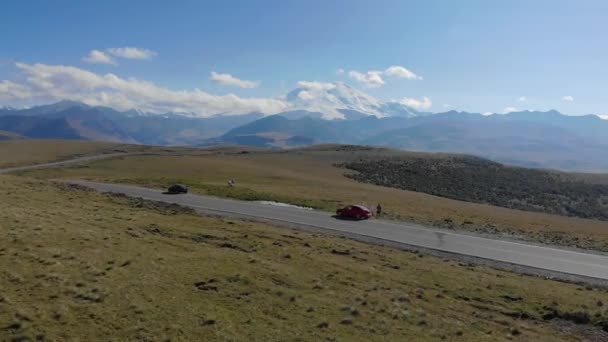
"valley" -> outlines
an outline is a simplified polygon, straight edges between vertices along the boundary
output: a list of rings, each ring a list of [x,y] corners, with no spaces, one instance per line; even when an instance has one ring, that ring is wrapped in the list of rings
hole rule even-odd
[[[0,262],[4,271],[0,281],[0,320],[3,324],[0,334],[1,339],[60,340],[73,338],[144,339],[163,338],[241,340],[271,339],[277,335],[295,339],[303,335],[316,339],[375,340],[413,339],[417,340],[460,339],[469,341],[527,339],[542,341],[572,341],[606,338],[608,293],[603,289],[514,274],[485,267],[317,234],[289,230],[246,220],[201,216],[181,207],[98,193],[35,179],[1,175],[0,190],[7,201],[0,201],[0,228],[7,237],[0,242]]]
[[[120,111],[109,107],[93,106],[68,100],[24,109],[0,109],[0,130],[11,131],[11,136],[5,134],[3,139],[24,138],[47,139],[99,140],[121,143],[172,146],[199,146],[242,145],[278,149],[286,149],[328,143],[380,146],[414,151],[455,153],[472,155],[511,165],[536,168],[599,173],[608,171],[608,121],[594,115],[571,116],[555,111],[525,111],[491,115],[453,111],[434,113],[418,111],[403,104],[380,101],[361,91],[342,83],[327,84],[323,90],[315,90],[315,98],[304,100],[298,96],[311,92],[312,84],[305,83],[288,95],[289,110],[276,113],[222,113],[217,115],[203,116],[180,112],[154,113],[135,110]]]
[[[293,204],[333,212],[342,205],[354,203],[366,203],[371,206],[381,202],[385,217],[448,229],[568,247],[608,251],[608,222],[590,219],[510,209],[484,204],[467,202],[423,193],[358,182],[348,176],[350,171],[337,166],[343,163],[364,160],[368,158],[412,160],[419,158],[431,161],[444,156],[439,155],[344,145],[322,145],[287,151],[276,151],[249,149],[242,147],[201,149],[198,155],[152,155],[128,156],[57,168],[26,171],[19,174],[40,179],[86,179],[105,182],[133,184],[157,188],[164,188],[174,183],[184,183],[195,193],[246,200],[268,200]],[[238,187],[227,187],[225,183],[231,178],[236,179]],[[584,180],[583,174],[573,176]]]
[[[0,4],[0,342],[99,341],[426,342],[532,341],[537,342],[608,342],[608,99],[606,95],[608,2],[600,0],[576,1],[293,1],[261,0],[213,1],[54,1],[8,0]]]

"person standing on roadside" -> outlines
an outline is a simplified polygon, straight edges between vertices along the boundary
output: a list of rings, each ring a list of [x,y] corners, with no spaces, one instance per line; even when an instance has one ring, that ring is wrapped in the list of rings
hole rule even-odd
[[[380,204],[378,202],[376,209],[376,216],[379,216],[377,217],[381,216],[382,210],[382,208]]]

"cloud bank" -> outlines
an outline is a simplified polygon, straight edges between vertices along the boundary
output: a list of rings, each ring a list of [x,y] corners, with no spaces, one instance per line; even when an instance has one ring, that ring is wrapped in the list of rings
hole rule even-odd
[[[254,88],[258,86],[260,82],[254,81],[243,80],[233,76],[229,74],[223,74],[212,71],[210,78],[212,81],[223,85],[240,87],[241,88]]]
[[[97,50],[91,50],[87,56],[83,57],[83,61],[93,64],[116,64],[116,62],[107,54],[101,51]]]
[[[382,76],[385,76],[410,80],[420,80],[424,79],[413,72],[402,66],[393,65],[383,71],[377,70],[371,70],[364,72],[360,72],[355,70],[349,71],[348,76],[370,88],[377,88],[382,86],[386,83]],[[340,74],[344,72],[342,68],[337,70],[343,72],[336,72]]]
[[[117,48],[108,48],[106,51],[110,54],[116,57],[128,59],[133,59],[142,60],[149,59],[157,55],[157,53],[153,51],[147,49],[135,47],[121,47]]]
[[[93,64],[110,64],[114,65],[118,64],[115,59],[116,58],[143,60],[149,59],[157,55],[157,53],[147,49],[135,47],[120,47],[116,48],[109,48],[104,51],[94,49],[90,51],[88,55],[82,58],[83,61]]]
[[[391,76],[400,78],[404,79],[415,80],[420,80],[424,79],[422,77],[417,75],[411,71],[402,66],[392,66],[388,68],[383,72],[388,76]]]
[[[383,71],[371,70],[363,73],[356,71],[349,71],[348,76],[370,88],[375,88],[383,86],[385,83],[381,76]]]
[[[122,78],[112,73],[99,74],[72,66],[16,63],[20,73],[18,81],[0,80],[0,100],[18,100],[32,102],[61,100],[66,99],[83,102],[93,106],[97,105],[108,106],[123,110],[135,108],[144,111],[156,113],[175,112],[187,112],[203,117],[220,113],[231,114],[239,114],[257,111],[264,113],[274,113],[279,112],[287,108],[288,104],[281,100],[268,98],[242,98],[233,94],[219,95],[213,95],[198,89],[188,90],[173,90],[158,86],[150,82],[133,78]]]
[[[406,97],[398,101],[400,103],[409,107],[419,110],[427,110],[432,107],[432,101],[426,96],[420,99],[410,98]]]

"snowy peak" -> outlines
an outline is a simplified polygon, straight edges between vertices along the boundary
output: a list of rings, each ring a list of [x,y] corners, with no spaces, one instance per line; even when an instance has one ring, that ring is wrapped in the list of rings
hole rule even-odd
[[[287,95],[287,100],[292,106],[293,110],[304,110],[322,113],[324,119],[344,119],[344,114],[339,110],[354,110],[369,115],[382,115],[378,110],[380,103],[377,99],[346,84],[341,82],[329,83],[300,81],[298,87]]]
[[[396,102],[383,102],[343,82],[336,82],[330,83],[302,81],[298,83],[299,87],[289,93],[286,99],[290,104],[292,110],[302,110],[321,113],[324,119],[344,119],[347,113],[359,112],[364,115],[373,115],[379,117],[395,116],[410,117],[418,114],[415,110],[403,104]]]
[[[426,115],[429,113],[422,113],[406,105],[399,102],[386,102],[381,104],[380,110],[384,115],[386,117],[399,117],[410,118],[418,116]]]

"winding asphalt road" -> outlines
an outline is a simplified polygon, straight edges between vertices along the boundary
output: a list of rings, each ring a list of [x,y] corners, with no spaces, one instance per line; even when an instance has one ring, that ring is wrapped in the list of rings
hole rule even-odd
[[[404,247],[420,248],[426,250],[512,266],[524,271],[533,270],[537,273],[569,279],[598,281],[603,284],[608,283],[608,256],[495,239],[434,229],[419,225],[375,219],[364,221],[345,221],[335,219],[328,213],[305,209],[226,199],[191,194],[179,195],[167,195],[158,190],[128,185],[100,183],[78,180],[66,182],[87,187],[98,191],[124,194],[128,196],[186,206],[196,210],[230,216],[248,217],[276,222],[291,226],[307,227],[316,230],[345,236],[364,241],[379,242]],[[0,170],[0,174],[39,168],[61,166],[99,159],[129,155],[123,153],[84,157],[65,161],[4,169]]]
[[[191,194],[179,195],[167,195],[158,190],[128,185],[100,183],[85,181],[69,181],[69,183],[80,185],[102,192],[120,193],[133,197],[176,204],[204,211],[230,215],[236,215],[280,222],[290,225],[307,226],[334,233],[338,232],[356,238],[366,238],[399,243],[410,246],[484,259],[563,274],[593,278],[604,281],[608,280],[608,256],[604,255],[585,253],[541,246],[487,238],[438,230],[413,224],[374,219],[363,221],[347,221],[335,219],[328,213],[305,209],[272,205],[260,203],[225,199]]]

